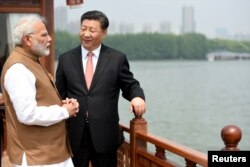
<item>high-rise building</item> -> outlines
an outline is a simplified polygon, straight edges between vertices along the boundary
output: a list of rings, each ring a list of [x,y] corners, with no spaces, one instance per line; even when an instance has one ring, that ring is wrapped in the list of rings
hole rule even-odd
[[[162,33],[171,33],[171,23],[167,21],[162,22],[160,23],[159,32]]]
[[[134,33],[134,28],[133,24],[124,23],[120,23],[119,26],[117,34],[118,33],[123,34]]]
[[[147,33],[153,33],[153,25],[150,23],[146,23],[143,25],[142,32]]]
[[[195,28],[194,13],[194,8],[191,6],[184,6],[182,9],[182,31],[180,32],[184,33],[188,33],[195,32]]]
[[[55,30],[58,30],[65,31],[67,27],[68,22],[67,15],[67,8],[63,6],[59,7],[58,6],[55,10]]]
[[[229,32],[227,28],[216,28],[215,32],[216,38],[225,39],[229,39],[230,35],[229,36]]]

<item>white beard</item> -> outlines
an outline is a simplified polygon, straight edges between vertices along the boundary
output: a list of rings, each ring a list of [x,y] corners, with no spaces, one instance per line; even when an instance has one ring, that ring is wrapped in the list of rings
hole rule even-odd
[[[40,56],[38,57],[43,56],[49,56],[50,52],[50,48],[48,46],[50,45],[48,44],[45,46],[39,43],[38,42],[36,39],[36,44],[35,42],[34,47],[31,48],[33,53],[36,55]]]

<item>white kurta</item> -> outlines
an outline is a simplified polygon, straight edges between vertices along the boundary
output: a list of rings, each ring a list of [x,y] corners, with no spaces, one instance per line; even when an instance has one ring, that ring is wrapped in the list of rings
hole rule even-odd
[[[22,123],[28,125],[32,125],[49,126],[68,118],[69,114],[66,108],[57,105],[47,106],[37,106],[36,95],[36,90],[35,85],[36,79],[32,72],[28,69],[22,64],[16,63],[9,68],[6,73],[4,80],[4,86],[9,95],[11,101],[15,110],[18,120]],[[30,166],[31,167],[74,167],[71,158],[70,158],[65,161],[61,163],[57,164],[50,165]],[[24,153],[21,167],[30,167],[27,164],[25,153]],[[15,165],[16,167],[20,167],[19,165]]]

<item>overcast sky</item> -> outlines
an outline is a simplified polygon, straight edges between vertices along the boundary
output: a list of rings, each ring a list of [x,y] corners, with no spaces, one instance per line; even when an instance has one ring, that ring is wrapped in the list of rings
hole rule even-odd
[[[79,20],[81,14],[89,10],[100,10],[104,12],[108,17],[112,25],[112,22],[133,24],[137,27],[142,27],[143,24],[153,23],[153,26],[158,27],[160,23],[167,21],[171,23],[171,29],[175,32],[179,32],[181,25],[182,6],[192,6],[194,7],[196,27],[196,32],[199,32],[205,34],[209,37],[214,37],[216,29],[225,29],[231,34],[241,33],[246,34],[250,34],[250,0],[84,0],[84,4],[79,7],[71,9],[72,8],[68,8],[68,20]],[[66,6],[66,0],[55,0],[54,3],[55,8],[59,6]]]

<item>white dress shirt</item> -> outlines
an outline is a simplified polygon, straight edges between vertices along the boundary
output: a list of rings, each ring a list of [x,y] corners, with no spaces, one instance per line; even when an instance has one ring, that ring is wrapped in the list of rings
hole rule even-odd
[[[92,58],[94,70],[95,72],[96,67],[100,52],[101,46],[101,44],[98,48],[91,52],[94,54]],[[86,70],[87,59],[88,59],[87,55],[89,51],[87,51],[81,44],[81,48],[82,58],[83,64],[84,74]]]
[[[22,64],[16,63],[10,67],[7,71],[5,75],[4,82],[4,86],[9,95],[11,101],[15,110],[18,120],[22,123],[28,125],[32,125],[49,126],[53,124],[57,123],[65,119],[69,118],[69,114],[66,108],[57,105],[47,106],[37,106],[36,95],[36,90],[35,85],[36,79],[32,72],[28,69]],[[22,164],[21,166],[15,165],[17,167],[73,167],[72,159],[70,158],[63,162],[58,164],[49,165],[35,166],[27,166],[27,163],[25,154],[24,152]]]

